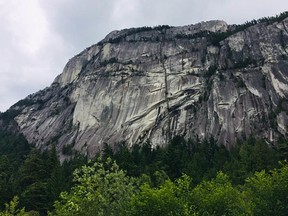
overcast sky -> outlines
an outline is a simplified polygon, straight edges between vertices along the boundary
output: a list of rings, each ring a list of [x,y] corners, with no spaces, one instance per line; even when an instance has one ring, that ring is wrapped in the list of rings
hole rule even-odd
[[[4,111],[19,100],[24,98],[28,95],[49,86],[57,75],[61,73],[68,60],[89,46],[96,43],[113,30],[131,27],[163,25],[164,24],[178,26],[216,19],[223,20],[230,24],[238,24],[249,20],[278,14],[288,9],[288,0],[282,0],[158,0],[34,0],[0,0],[0,111]]]

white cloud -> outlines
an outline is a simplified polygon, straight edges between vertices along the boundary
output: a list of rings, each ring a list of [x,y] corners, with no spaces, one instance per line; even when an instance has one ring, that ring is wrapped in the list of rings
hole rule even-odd
[[[231,23],[241,23],[251,19],[275,15],[288,8],[288,1],[280,0],[244,0],[240,1],[230,0],[149,0],[27,0],[0,0],[0,72],[1,77],[0,82],[0,110],[3,111],[16,102],[29,94],[37,91],[51,84],[56,75],[60,73],[68,59],[89,46],[96,43],[111,31],[117,29],[141,26],[152,26],[164,24],[173,25],[185,25],[213,19],[220,19]]]
[[[55,65],[59,66],[58,54],[63,54],[64,47],[60,37],[49,29],[49,23],[44,14],[42,9],[38,6],[38,1],[34,0],[21,1],[11,0],[9,3],[1,1],[0,16],[1,31],[0,34],[0,45],[1,49],[0,58],[0,72],[1,76],[0,83],[0,99],[1,97],[0,109],[2,112],[18,100],[50,84],[54,77],[61,72]],[[61,62],[61,68],[64,65],[64,58]]]
[[[246,21],[249,21],[253,19],[257,19],[262,17],[273,16],[278,14],[282,12],[288,8],[288,2],[280,0],[252,0],[254,1],[248,0],[237,1],[231,0],[221,0],[217,1],[210,1],[205,10],[206,19],[221,19],[226,21],[231,24],[240,24]]]
[[[35,1],[30,1],[30,7],[27,8],[26,1],[12,1],[11,6],[11,11],[8,15],[8,30],[11,34],[12,38],[11,38],[14,45],[17,45],[18,48],[29,55],[35,55],[39,50],[45,44],[45,40],[48,33],[47,25],[48,25],[42,12],[37,5]]]

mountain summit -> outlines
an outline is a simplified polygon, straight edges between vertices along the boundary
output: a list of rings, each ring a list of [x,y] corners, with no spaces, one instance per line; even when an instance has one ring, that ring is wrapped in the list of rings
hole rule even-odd
[[[279,138],[287,135],[288,111],[288,13],[284,13],[279,16],[271,18],[265,18],[240,25],[229,25],[223,21],[212,21],[179,27],[164,26],[135,28],[112,32],[97,44],[86,49],[68,62],[63,71],[50,86],[18,102],[0,116],[0,125],[4,126],[13,122],[29,142],[42,149],[48,148],[51,143],[56,143],[58,151],[64,153],[63,149],[72,149],[93,156],[107,143],[112,146],[121,141],[125,141],[130,145],[149,139],[153,145],[165,145],[174,135],[203,139],[212,136],[221,144],[230,149],[238,139],[243,139],[252,135],[263,138],[269,143],[273,143]]]

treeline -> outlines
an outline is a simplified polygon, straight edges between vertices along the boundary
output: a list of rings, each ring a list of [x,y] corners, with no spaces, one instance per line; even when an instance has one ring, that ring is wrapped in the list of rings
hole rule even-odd
[[[164,173],[170,179],[174,180],[180,177],[184,173],[188,175],[192,178],[195,185],[202,181],[216,177],[217,172],[221,170],[227,174],[234,184],[241,184],[256,171],[266,170],[267,171],[277,167],[279,164],[278,162],[286,159],[287,143],[283,140],[280,149],[270,146],[263,140],[256,139],[252,137],[243,142],[239,142],[234,148],[229,151],[222,145],[219,146],[213,138],[203,140],[195,139],[186,140],[183,136],[175,136],[166,148],[162,148],[158,146],[153,149],[151,143],[147,142],[141,146],[135,144],[130,150],[125,143],[118,143],[116,152],[113,152],[110,146],[106,145],[103,151],[102,158],[110,158],[116,161],[120,168],[126,171],[129,176],[138,177],[144,174],[149,175],[153,181],[155,173]],[[153,183],[157,185],[156,179]]]
[[[288,17],[288,11],[287,11],[271,17],[264,17],[256,20],[254,19],[238,25],[232,25],[227,31],[223,32],[218,32],[204,31],[198,32],[194,34],[178,34],[174,37],[177,39],[193,39],[198,38],[205,37],[209,43],[215,46],[219,46],[221,41],[234,34],[238,32],[243,31],[249,27],[253,26],[254,25],[262,23],[271,24],[275,22],[280,22],[284,20],[284,19]],[[118,43],[122,41],[128,36],[138,33],[155,30],[162,31],[171,28],[173,28],[173,26],[163,25],[158,25],[160,26],[152,27],[147,27],[147,26],[136,28],[126,29],[122,30],[127,32],[114,38],[111,38],[107,41],[110,43]],[[159,35],[152,40],[158,41],[160,40]],[[170,38],[163,38],[161,39],[168,40],[173,40]],[[99,41],[98,45],[102,45],[104,43]],[[147,37],[146,40],[148,40]]]
[[[222,41],[228,37],[238,32],[243,31],[249,27],[261,23],[271,24],[275,22],[280,22],[286,18],[288,17],[288,12],[284,12],[272,17],[264,17],[257,20],[248,21],[243,24],[236,25],[232,25],[232,26],[228,31],[224,32],[217,32],[203,31],[193,34],[184,35],[186,34],[177,34],[175,37],[178,39],[193,39],[203,37],[207,38],[207,41],[211,44],[215,46],[219,46],[221,41]]]
[[[51,150],[42,152],[31,146],[22,135],[17,135],[4,131],[0,131],[0,209],[4,209],[6,203],[13,199],[16,195],[19,199],[19,207],[24,207],[28,211],[42,215],[46,215],[48,210],[52,209],[54,202],[62,191],[69,190],[73,184],[72,183],[72,175],[74,170],[87,163],[87,158],[80,155],[75,155],[74,160],[66,161],[61,165],[57,157],[55,146],[52,144]]]
[[[176,34],[175,39],[191,39],[200,38],[205,37],[209,43],[215,46],[219,46],[221,41],[234,34],[238,32],[243,31],[248,28],[254,25],[262,23],[271,24],[275,22],[280,22],[284,20],[284,19],[288,17],[288,11],[279,14],[271,17],[263,17],[259,19],[254,19],[250,21],[246,21],[245,23],[241,24],[237,24],[231,25],[229,29],[225,32],[221,32],[201,31],[194,34]],[[126,41],[126,37],[134,34],[156,30],[160,31],[162,35],[167,29],[173,28],[173,26],[165,25],[158,25],[160,26],[150,27],[146,26],[142,27],[127,29],[122,29],[123,33],[113,38],[108,39],[107,43],[118,43]],[[172,38],[162,37],[158,35],[154,37],[149,38],[143,37],[139,40],[146,41],[150,41],[159,42],[161,38],[161,40],[170,41],[175,40]],[[107,42],[100,41],[96,45],[102,45]],[[130,38],[127,42],[134,42],[136,41]]]
[[[288,211],[288,189],[287,185],[288,181],[288,164],[283,164],[279,169],[273,169],[268,173],[264,171],[257,172],[247,178],[244,184],[235,186],[231,182],[229,176],[220,171],[217,173],[216,177],[209,180],[204,180],[195,186],[191,177],[185,174],[175,180],[167,179],[161,175],[158,176],[160,183],[157,187],[153,185],[149,176],[145,175],[135,178],[129,176],[108,158],[107,160],[94,163],[77,170],[74,174],[74,180],[77,184],[68,192],[61,193],[59,201],[55,201],[55,209],[51,215],[80,215],[126,215],[160,216],[173,215],[239,215],[273,215],[282,216],[287,215]]]
[[[143,175],[137,178],[129,176],[114,162],[109,157],[105,160],[101,159],[75,170],[74,175],[74,185],[69,192],[62,192],[59,199],[54,204],[55,209],[48,215],[71,216],[111,215],[124,216],[133,216],[144,215],[142,216],[191,215],[253,215],[261,216],[270,215],[285,216],[288,212],[288,189],[287,185],[288,181],[288,163],[282,164],[280,168],[271,170],[268,172],[263,171],[255,173],[245,180],[245,183],[241,185],[233,185],[228,175],[219,170],[216,177],[209,180],[204,180],[195,186],[191,177],[185,174],[174,180],[158,175],[158,179],[162,182],[157,186],[153,185],[149,176]],[[28,212],[17,207],[19,198],[15,197],[0,215],[37,215],[37,212]]]
[[[0,142],[0,202],[3,215],[45,215],[50,211],[52,215],[213,215],[263,215],[264,210],[275,215],[285,215],[280,212],[287,211],[283,192],[287,192],[288,178],[281,175],[287,175],[287,165],[278,163],[287,159],[287,141],[283,140],[279,148],[271,146],[261,140],[251,138],[238,144],[230,151],[218,145],[212,137],[207,140],[187,140],[180,136],[175,137],[165,148],[155,147],[149,142],[129,148],[125,143],[119,143],[116,150],[112,150],[110,146],[106,145],[102,153],[89,163],[86,157],[79,155],[75,155],[74,159],[60,163],[57,158],[55,145],[48,151],[42,152],[29,146],[23,136],[17,136],[1,131]],[[279,205],[276,210],[268,209],[267,204]],[[274,198],[266,201],[266,193]],[[257,213],[259,205],[263,205],[263,209]],[[266,191],[259,192],[265,185]],[[278,199],[276,191],[282,194]],[[274,182],[280,180],[279,184]]]
[[[162,31],[168,29],[173,28],[173,26],[165,25],[160,25],[153,27],[149,27],[147,26],[135,28],[128,29],[124,29],[121,31],[125,31],[125,33],[118,36],[114,38],[110,38],[108,41],[108,43],[118,43],[122,41],[128,36],[139,33],[143,32],[152,31]],[[104,43],[101,41],[97,43],[97,45],[101,45]]]

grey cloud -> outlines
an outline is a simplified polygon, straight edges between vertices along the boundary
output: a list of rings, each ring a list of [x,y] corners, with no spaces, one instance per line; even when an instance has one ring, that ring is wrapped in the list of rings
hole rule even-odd
[[[240,1],[230,0],[139,0],[50,0],[29,0],[25,1],[25,10],[29,10],[32,4],[40,7],[39,11],[45,18],[47,22],[47,30],[44,43],[39,45],[33,44],[31,48],[37,50],[34,54],[26,51],[22,46],[26,39],[30,35],[21,34],[21,30],[25,30],[28,23],[24,23],[23,26],[11,26],[7,21],[13,14],[13,19],[21,19],[21,16],[12,11],[20,4],[17,0],[1,2],[0,15],[0,23],[1,27],[0,32],[0,72],[1,76],[0,83],[0,110],[3,111],[14,103],[28,95],[51,84],[55,76],[60,73],[68,59],[72,57],[87,47],[98,42],[111,31],[118,29],[141,26],[152,26],[165,24],[174,26],[190,24],[213,19],[225,20],[229,23],[241,23],[251,19],[274,15],[279,13],[288,8],[288,2],[283,0],[244,0]],[[41,29],[33,28],[31,31],[36,34]],[[19,37],[14,37],[11,29],[17,33]]]
[[[116,26],[110,22],[111,9],[113,5],[113,0],[98,1],[89,0],[75,1],[68,1],[50,0],[48,1],[41,1],[41,6],[43,9],[47,18],[50,22],[52,29],[63,37],[67,43],[75,47],[81,47],[82,50],[87,46],[91,45],[97,42],[107,34],[107,31],[112,31]]]

